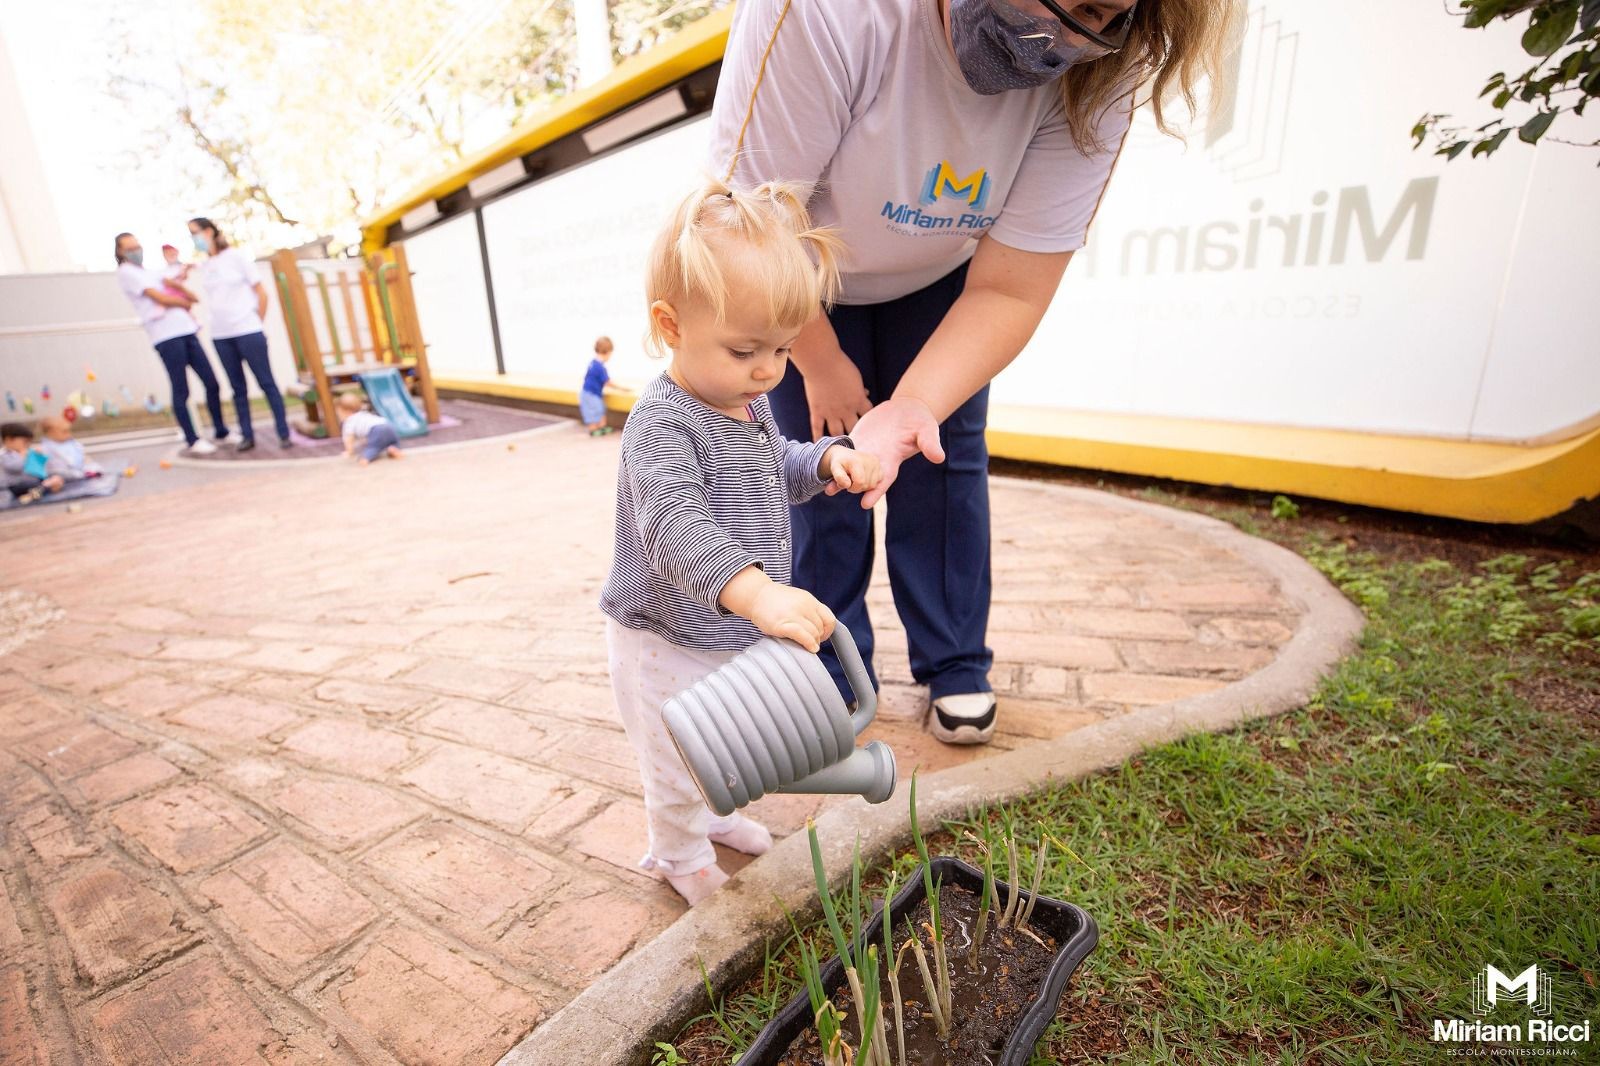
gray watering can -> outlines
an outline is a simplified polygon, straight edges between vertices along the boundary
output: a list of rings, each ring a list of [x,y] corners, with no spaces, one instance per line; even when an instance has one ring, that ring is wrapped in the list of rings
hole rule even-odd
[[[851,715],[822,660],[790,641],[765,638],[665,703],[662,717],[710,809],[723,817],[768,793],[859,794],[874,804],[889,799],[897,779],[894,753],[880,740],[857,749],[854,740],[876,716],[876,696],[857,647],[844,624],[836,623],[830,641],[856,697],[857,710]]]

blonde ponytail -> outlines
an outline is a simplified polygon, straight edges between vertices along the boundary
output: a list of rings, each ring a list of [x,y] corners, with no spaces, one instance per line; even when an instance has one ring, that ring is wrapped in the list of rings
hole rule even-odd
[[[771,326],[798,329],[838,295],[842,243],[832,229],[812,227],[806,205],[813,189],[805,183],[767,182],[745,191],[733,188],[726,179],[709,178],[678,205],[653,246],[647,270],[647,304],[661,300],[679,307],[694,300],[709,303],[719,321],[726,318],[729,298],[736,291],[741,298],[763,306]],[[666,348],[652,319],[650,347],[660,354]]]

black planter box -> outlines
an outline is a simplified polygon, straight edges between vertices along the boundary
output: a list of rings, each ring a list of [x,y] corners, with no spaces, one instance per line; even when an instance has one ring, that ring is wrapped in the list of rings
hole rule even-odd
[[[1094,920],[1081,908],[1040,895],[1028,925],[1050,935],[1059,947],[1040,987],[1004,1045],[997,1061],[998,1066],[1027,1066],[1033,1048],[1056,1013],[1056,1009],[1070,976],[1097,944],[1098,930]],[[808,996],[803,990],[764,1028],[739,1062],[740,1066],[775,1066],[794,1038],[814,1023]],[[938,857],[931,860],[932,874],[936,884],[959,886],[977,894],[982,892],[983,872],[956,858]],[[898,923],[924,899],[925,892],[919,869],[891,903],[892,919]],[[824,966],[821,974],[824,987],[830,996],[845,982],[843,962],[836,957]],[[866,928],[866,943],[880,943],[883,916],[880,911]],[[1006,882],[996,880],[997,910],[1002,909],[1012,890]]]

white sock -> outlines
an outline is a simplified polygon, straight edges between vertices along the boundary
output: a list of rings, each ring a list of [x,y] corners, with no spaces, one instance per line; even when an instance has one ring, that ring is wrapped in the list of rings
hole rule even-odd
[[[729,880],[728,875],[717,865],[713,864],[691,874],[677,875],[666,875],[666,880],[692,907],[707,898]]]
[[[714,819],[708,835],[710,840],[749,855],[756,856],[764,854],[772,848],[773,840],[770,831],[758,822],[736,813],[725,819]]]

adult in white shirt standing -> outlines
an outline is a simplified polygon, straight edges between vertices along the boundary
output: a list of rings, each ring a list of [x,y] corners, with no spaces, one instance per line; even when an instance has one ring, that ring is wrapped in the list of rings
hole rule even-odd
[[[178,283],[164,281],[161,273],[144,267],[142,246],[134,235],[124,232],[115,237],[118,284],[133,306],[141,324],[165,366],[171,385],[171,407],[191,453],[204,456],[217,450],[212,442],[199,438],[188,409],[189,386],[186,372],[193,370],[205,390],[207,406],[218,441],[225,442],[231,437],[224,418],[218,381],[197,336],[198,325],[189,311],[196,299]]]
[[[246,367],[255,378],[271,410],[280,447],[289,447],[292,443],[282,396],[272,373],[262,324],[268,302],[267,292],[252,261],[239,249],[232,246],[209,218],[197,217],[188,222],[196,250],[208,256],[200,265],[200,273],[211,312],[210,328],[212,341],[232,389],[236,413],[243,438],[237,449],[244,452],[255,447],[246,373]]]
[[[948,743],[983,743],[993,735],[996,706],[988,677],[993,655],[985,643],[991,590],[986,428],[988,382],[1020,352],[1043,316],[1097,208],[1137,100],[1146,101],[1164,130],[1163,104],[1179,93],[1192,105],[1199,80],[1216,72],[1239,13],[1235,0],[743,0],[735,12],[714,106],[711,165],[738,187],[772,179],[817,182],[809,207],[815,224],[835,227],[846,243],[842,298],[804,330],[791,351],[794,369],[769,396],[785,435],[802,439],[849,433],[856,447],[877,454],[887,475],[878,489],[861,497],[821,497],[793,511],[794,577],[847,624],[871,667],[872,633],[864,602],[874,557],[871,507],[887,492],[887,560],[897,610],[906,627],[913,677],[930,689],[929,731]],[[836,662],[828,661],[842,692],[851,697]]]

